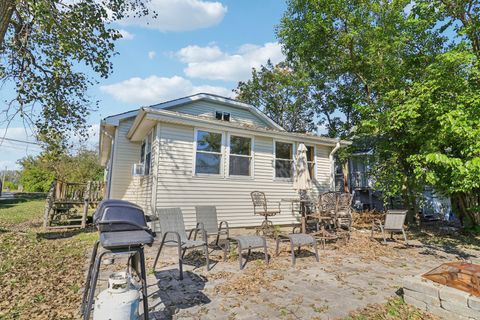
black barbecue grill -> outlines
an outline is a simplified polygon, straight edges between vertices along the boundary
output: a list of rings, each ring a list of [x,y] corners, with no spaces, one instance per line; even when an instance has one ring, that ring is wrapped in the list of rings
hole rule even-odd
[[[128,201],[115,199],[107,199],[102,201],[98,204],[98,205],[93,217],[93,221],[96,225],[98,221],[103,215],[104,210],[108,207],[118,205],[126,207],[134,207],[140,209],[141,209],[141,207],[134,203]]]
[[[82,313],[85,319],[89,319],[95,291],[101,261],[103,256],[107,254],[116,255],[129,255],[128,261],[134,271],[135,270],[142,282],[143,307],[144,311],[144,319],[148,320],[148,308],[146,286],[146,276],[143,245],[152,245],[154,238],[153,233],[148,227],[145,215],[141,207],[133,203],[122,200],[104,200],[99,205],[94,215],[94,221],[99,231],[99,239],[94,246],[87,276],[86,285],[83,296],[82,305]],[[104,249],[97,257],[97,254],[99,245]]]

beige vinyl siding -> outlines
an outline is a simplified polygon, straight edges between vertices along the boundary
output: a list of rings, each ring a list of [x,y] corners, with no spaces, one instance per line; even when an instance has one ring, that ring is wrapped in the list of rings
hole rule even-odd
[[[132,124],[134,119],[132,118],[120,122],[116,132],[112,171],[110,198],[115,199],[121,199],[133,202],[141,206],[147,213],[151,213],[151,202],[152,196],[151,194],[154,168],[152,167],[150,176],[142,176],[132,177],[132,165],[140,162],[140,153],[141,143],[134,143],[128,140],[126,136]],[[154,163],[155,155],[157,148],[157,143],[153,140],[152,160],[152,164]]]
[[[195,205],[215,205],[217,209],[219,220],[227,220],[232,227],[249,226],[258,226],[261,222],[263,217],[253,216],[253,208],[249,192],[256,190],[265,192],[270,202],[278,202],[283,198],[290,198],[299,196],[293,189],[293,182],[274,180],[273,139],[264,137],[254,137],[254,179],[248,178],[242,178],[210,176],[194,176],[192,172],[194,157],[194,127],[160,123],[159,135],[160,139],[158,158],[157,193],[156,207],[178,207],[182,209],[187,227],[193,227],[195,223]],[[316,146],[316,194],[320,191],[328,190],[330,174],[330,165],[328,157],[332,148],[321,146]],[[286,202],[281,202],[281,214],[271,218],[275,224],[288,224],[298,221],[298,217],[292,215],[290,204]],[[225,166],[224,173],[229,170]],[[226,164],[225,158],[222,163]]]
[[[233,123],[237,123],[250,125],[259,127],[268,128],[273,127],[269,124],[268,124],[261,118],[248,110],[225,105],[221,103],[214,103],[206,101],[196,101],[187,104],[173,107],[168,109],[174,111],[194,115],[211,118],[215,119],[215,112],[217,111],[226,112],[230,113],[231,119],[229,120]]]

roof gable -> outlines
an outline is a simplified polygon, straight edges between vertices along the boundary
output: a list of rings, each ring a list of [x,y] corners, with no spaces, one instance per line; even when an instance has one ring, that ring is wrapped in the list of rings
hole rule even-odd
[[[202,110],[198,112],[193,109],[188,110],[188,104],[195,108],[194,103],[206,102],[218,106],[221,112],[222,106],[229,108],[235,109],[239,111],[243,111],[243,116],[241,112],[237,113],[232,119],[241,122],[246,118],[250,118],[253,122],[257,119],[256,123],[249,123],[246,120],[246,124],[257,125],[262,122],[261,127],[282,131],[286,130],[272,120],[262,112],[253,106],[236,100],[212,94],[202,93],[193,95],[153,105],[148,108],[152,108],[170,110],[193,115],[205,116],[205,114],[201,114]],[[115,115],[110,116],[103,119],[102,123],[110,125],[118,126],[120,121],[137,116],[141,108],[129,111]],[[245,113],[251,114],[250,117],[245,117]],[[209,117],[213,117],[211,113]]]
[[[163,109],[200,116],[215,118],[215,111],[223,111],[231,113],[231,121],[283,131],[284,129],[259,110],[253,106],[239,101],[211,94],[200,93],[195,95],[182,98],[150,106],[152,108]]]

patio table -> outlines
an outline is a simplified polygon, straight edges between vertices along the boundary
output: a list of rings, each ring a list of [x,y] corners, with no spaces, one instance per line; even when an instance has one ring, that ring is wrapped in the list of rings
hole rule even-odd
[[[292,206],[292,214],[294,211],[294,204],[297,203],[301,206],[299,211],[301,215],[301,225],[302,233],[306,233],[306,220],[307,208],[307,204],[311,203],[311,200],[307,199],[293,198],[284,198],[280,200],[286,202],[290,202]]]

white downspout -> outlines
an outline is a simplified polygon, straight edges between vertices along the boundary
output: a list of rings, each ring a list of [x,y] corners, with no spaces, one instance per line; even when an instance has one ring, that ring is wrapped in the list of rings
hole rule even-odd
[[[340,147],[340,142],[337,142],[335,147],[332,150],[329,155],[330,167],[330,189],[331,191],[335,191],[335,161],[334,156],[337,151]]]
[[[103,129],[103,133],[108,137],[111,139],[111,146],[108,164],[107,178],[107,182],[106,189],[107,187],[106,194],[106,199],[110,199],[111,184],[112,176],[113,161],[114,145],[115,140],[114,136],[110,135],[105,129]]]

